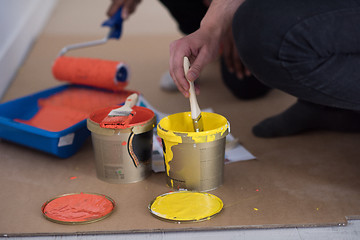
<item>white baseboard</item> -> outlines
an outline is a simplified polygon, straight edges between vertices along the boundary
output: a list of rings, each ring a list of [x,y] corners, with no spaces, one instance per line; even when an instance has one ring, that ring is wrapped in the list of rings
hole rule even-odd
[[[56,4],[57,0],[10,0],[0,1],[1,11],[12,11],[13,14],[5,13],[3,18],[7,18],[7,16],[12,19],[4,19],[6,24],[0,24],[0,30],[4,37],[0,39],[0,100],[3,96],[26,56],[34,41],[43,28],[52,11]],[[12,16],[16,13],[16,17]],[[25,3],[26,7],[23,6]]]

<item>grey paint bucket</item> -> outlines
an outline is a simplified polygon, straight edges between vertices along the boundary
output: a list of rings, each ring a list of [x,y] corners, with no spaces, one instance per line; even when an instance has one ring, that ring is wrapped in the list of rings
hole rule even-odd
[[[150,175],[152,170],[151,165],[153,137],[153,129],[156,123],[156,118],[154,113],[149,109],[137,106],[133,107],[135,114],[131,122],[122,129],[101,128],[99,123],[104,119],[111,110],[119,106],[110,108],[102,109],[91,114],[87,121],[87,126],[91,133],[95,156],[95,160],[97,177],[102,180],[111,183],[128,183],[137,182],[143,180]]]
[[[183,189],[199,191],[209,191],[217,188],[223,183],[224,161],[226,136],[229,132],[229,124],[226,118],[218,114],[203,112],[202,115],[204,126],[204,131],[200,132],[194,132],[193,128],[193,124],[190,112],[184,112],[171,115],[162,119],[157,126],[157,132],[163,141],[164,156],[167,178],[167,184],[174,189]]]

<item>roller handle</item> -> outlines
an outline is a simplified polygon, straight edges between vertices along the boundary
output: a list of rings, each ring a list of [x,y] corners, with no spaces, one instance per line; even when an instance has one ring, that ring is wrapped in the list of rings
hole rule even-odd
[[[201,113],[201,111],[198,104],[195,92],[194,82],[188,80],[188,81],[190,85],[189,94],[190,94],[189,98],[190,102],[191,114],[192,119],[197,119]],[[183,64],[185,76],[186,79],[186,76],[190,67],[190,62],[189,60],[185,55]]]
[[[107,20],[102,23],[102,26],[106,26],[110,27],[110,31],[108,35],[109,40],[111,38],[119,39],[122,33],[122,25],[123,21],[122,16],[122,7],[120,7],[118,11],[111,17]]]

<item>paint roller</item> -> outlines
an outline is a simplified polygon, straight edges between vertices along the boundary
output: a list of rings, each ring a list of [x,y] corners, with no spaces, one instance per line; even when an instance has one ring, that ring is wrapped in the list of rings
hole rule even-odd
[[[121,15],[122,7],[112,17],[102,23],[102,26],[110,27],[110,30],[107,36],[102,39],[89,42],[79,43],[66,46],[61,50],[52,68],[53,75],[56,79],[82,85],[92,86],[116,91],[117,90],[122,90],[127,84],[128,74],[128,67],[123,62],[98,59],[72,57],[64,56],[67,52],[71,50],[105,44],[110,39],[119,39],[122,32],[122,19]]]

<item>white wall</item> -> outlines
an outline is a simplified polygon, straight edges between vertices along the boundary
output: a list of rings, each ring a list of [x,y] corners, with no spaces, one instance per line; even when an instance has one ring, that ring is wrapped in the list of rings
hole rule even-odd
[[[0,100],[11,82],[12,79],[15,75],[17,70],[20,66],[32,44],[44,26],[52,10],[56,4],[57,0],[0,0]]]

